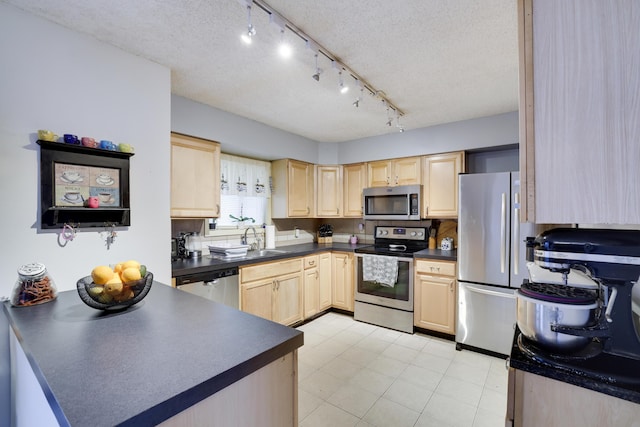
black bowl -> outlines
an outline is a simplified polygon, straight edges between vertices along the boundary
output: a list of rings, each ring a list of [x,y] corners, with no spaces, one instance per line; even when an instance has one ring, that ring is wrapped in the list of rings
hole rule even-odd
[[[108,295],[104,290],[102,285],[95,285],[91,276],[86,276],[77,281],[77,288],[79,296],[84,303],[93,308],[103,310],[119,310],[124,309],[133,305],[144,299],[151,287],[153,282],[153,273],[147,272],[143,278],[137,281],[123,284],[123,292],[115,296]]]

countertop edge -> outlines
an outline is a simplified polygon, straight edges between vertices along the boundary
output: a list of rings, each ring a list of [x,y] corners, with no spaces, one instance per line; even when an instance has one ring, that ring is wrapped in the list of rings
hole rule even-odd
[[[10,353],[9,330],[10,326],[8,318],[4,310],[0,314],[0,357],[0,425],[11,425],[11,372]]]

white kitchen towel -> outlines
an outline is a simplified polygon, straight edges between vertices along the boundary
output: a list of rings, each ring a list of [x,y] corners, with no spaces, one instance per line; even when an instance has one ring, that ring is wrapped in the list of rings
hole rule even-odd
[[[363,255],[363,280],[376,282],[384,286],[390,287],[394,287],[397,281],[398,273],[398,261],[396,257],[377,255]]]
[[[265,248],[268,249],[274,249],[275,247],[275,226],[273,225],[266,225],[265,228]]]

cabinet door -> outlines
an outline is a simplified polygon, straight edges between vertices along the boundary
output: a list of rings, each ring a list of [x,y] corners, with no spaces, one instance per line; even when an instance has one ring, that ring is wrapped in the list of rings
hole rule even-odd
[[[417,274],[415,282],[415,297],[414,326],[450,334],[455,334],[456,279],[452,277]]]
[[[172,133],[171,138],[171,201],[170,216],[175,217],[202,218],[218,217],[220,211],[220,149],[219,144],[215,142]]]
[[[308,217],[312,216],[313,208],[313,168],[311,164],[306,163],[293,160],[290,159],[288,169],[288,217]]]
[[[241,310],[264,318],[270,320],[274,320],[273,315],[273,297],[275,284],[273,278],[248,284],[243,284],[241,287]]]
[[[284,325],[289,325],[299,321],[303,320],[303,298],[302,291],[303,283],[302,272],[278,277],[274,280],[275,287],[273,320]]]
[[[304,271],[304,318],[306,319],[318,313],[319,311],[319,273],[318,268],[312,268]]]
[[[424,175],[423,184],[423,211],[425,216],[431,218],[446,218],[458,216],[458,174],[464,171],[464,153],[460,152],[429,156],[425,156],[423,166]]]
[[[316,217],[340,217],[342,213],[342,166],[316,166]]]
[[[393,168],[392,185],[416,185],[421,183],[421,157],[412,157],[393,160]]]
[[[391,185],[391,161],[385,160],[384,161],[370,162],[367,164],[368,184],[369,187],[385,187]]]
[[[318,308],[320,312],[332,306],[332,280],[331,257],[331,252],[320,253],[318,270],[319,276],[319,295]]]
[[[637,0],[597,1],[586,2],[578,0],[519,0],[520,86],[520,134],[522,209],[526,221],[540,223],[640,224],[640,194],[637,190],[638,174],[637,161],[640,157],[640,103],[637,98],[640,91],[640,57],[638,53],[638,17]]]
[[[354,305],[354,279],[353,275],[354,269],[354,255],[350,253],[337,252],[332,254],[332,299],[334,307],[350,311],[353,311]]]
[[[359,164],[343,165],[343,192],[344,196],[343,209],[343,216],[348,217],[363,218],[363,198],[362,191],[365,186],[366,172],[366,167],[363,163]]]

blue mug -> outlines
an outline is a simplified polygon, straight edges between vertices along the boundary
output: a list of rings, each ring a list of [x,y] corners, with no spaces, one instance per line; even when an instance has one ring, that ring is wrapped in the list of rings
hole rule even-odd
[[[65,143],[72,144],[76,144],[76,145],[80,144],[80,141],[76,135],[68,134],[64,134],[63,139]]]
[[[111,141],[105,140],[101,140],[99,144],[99,148],[102,149],[112,151],[116,151],[117,148],[115,144]]]

